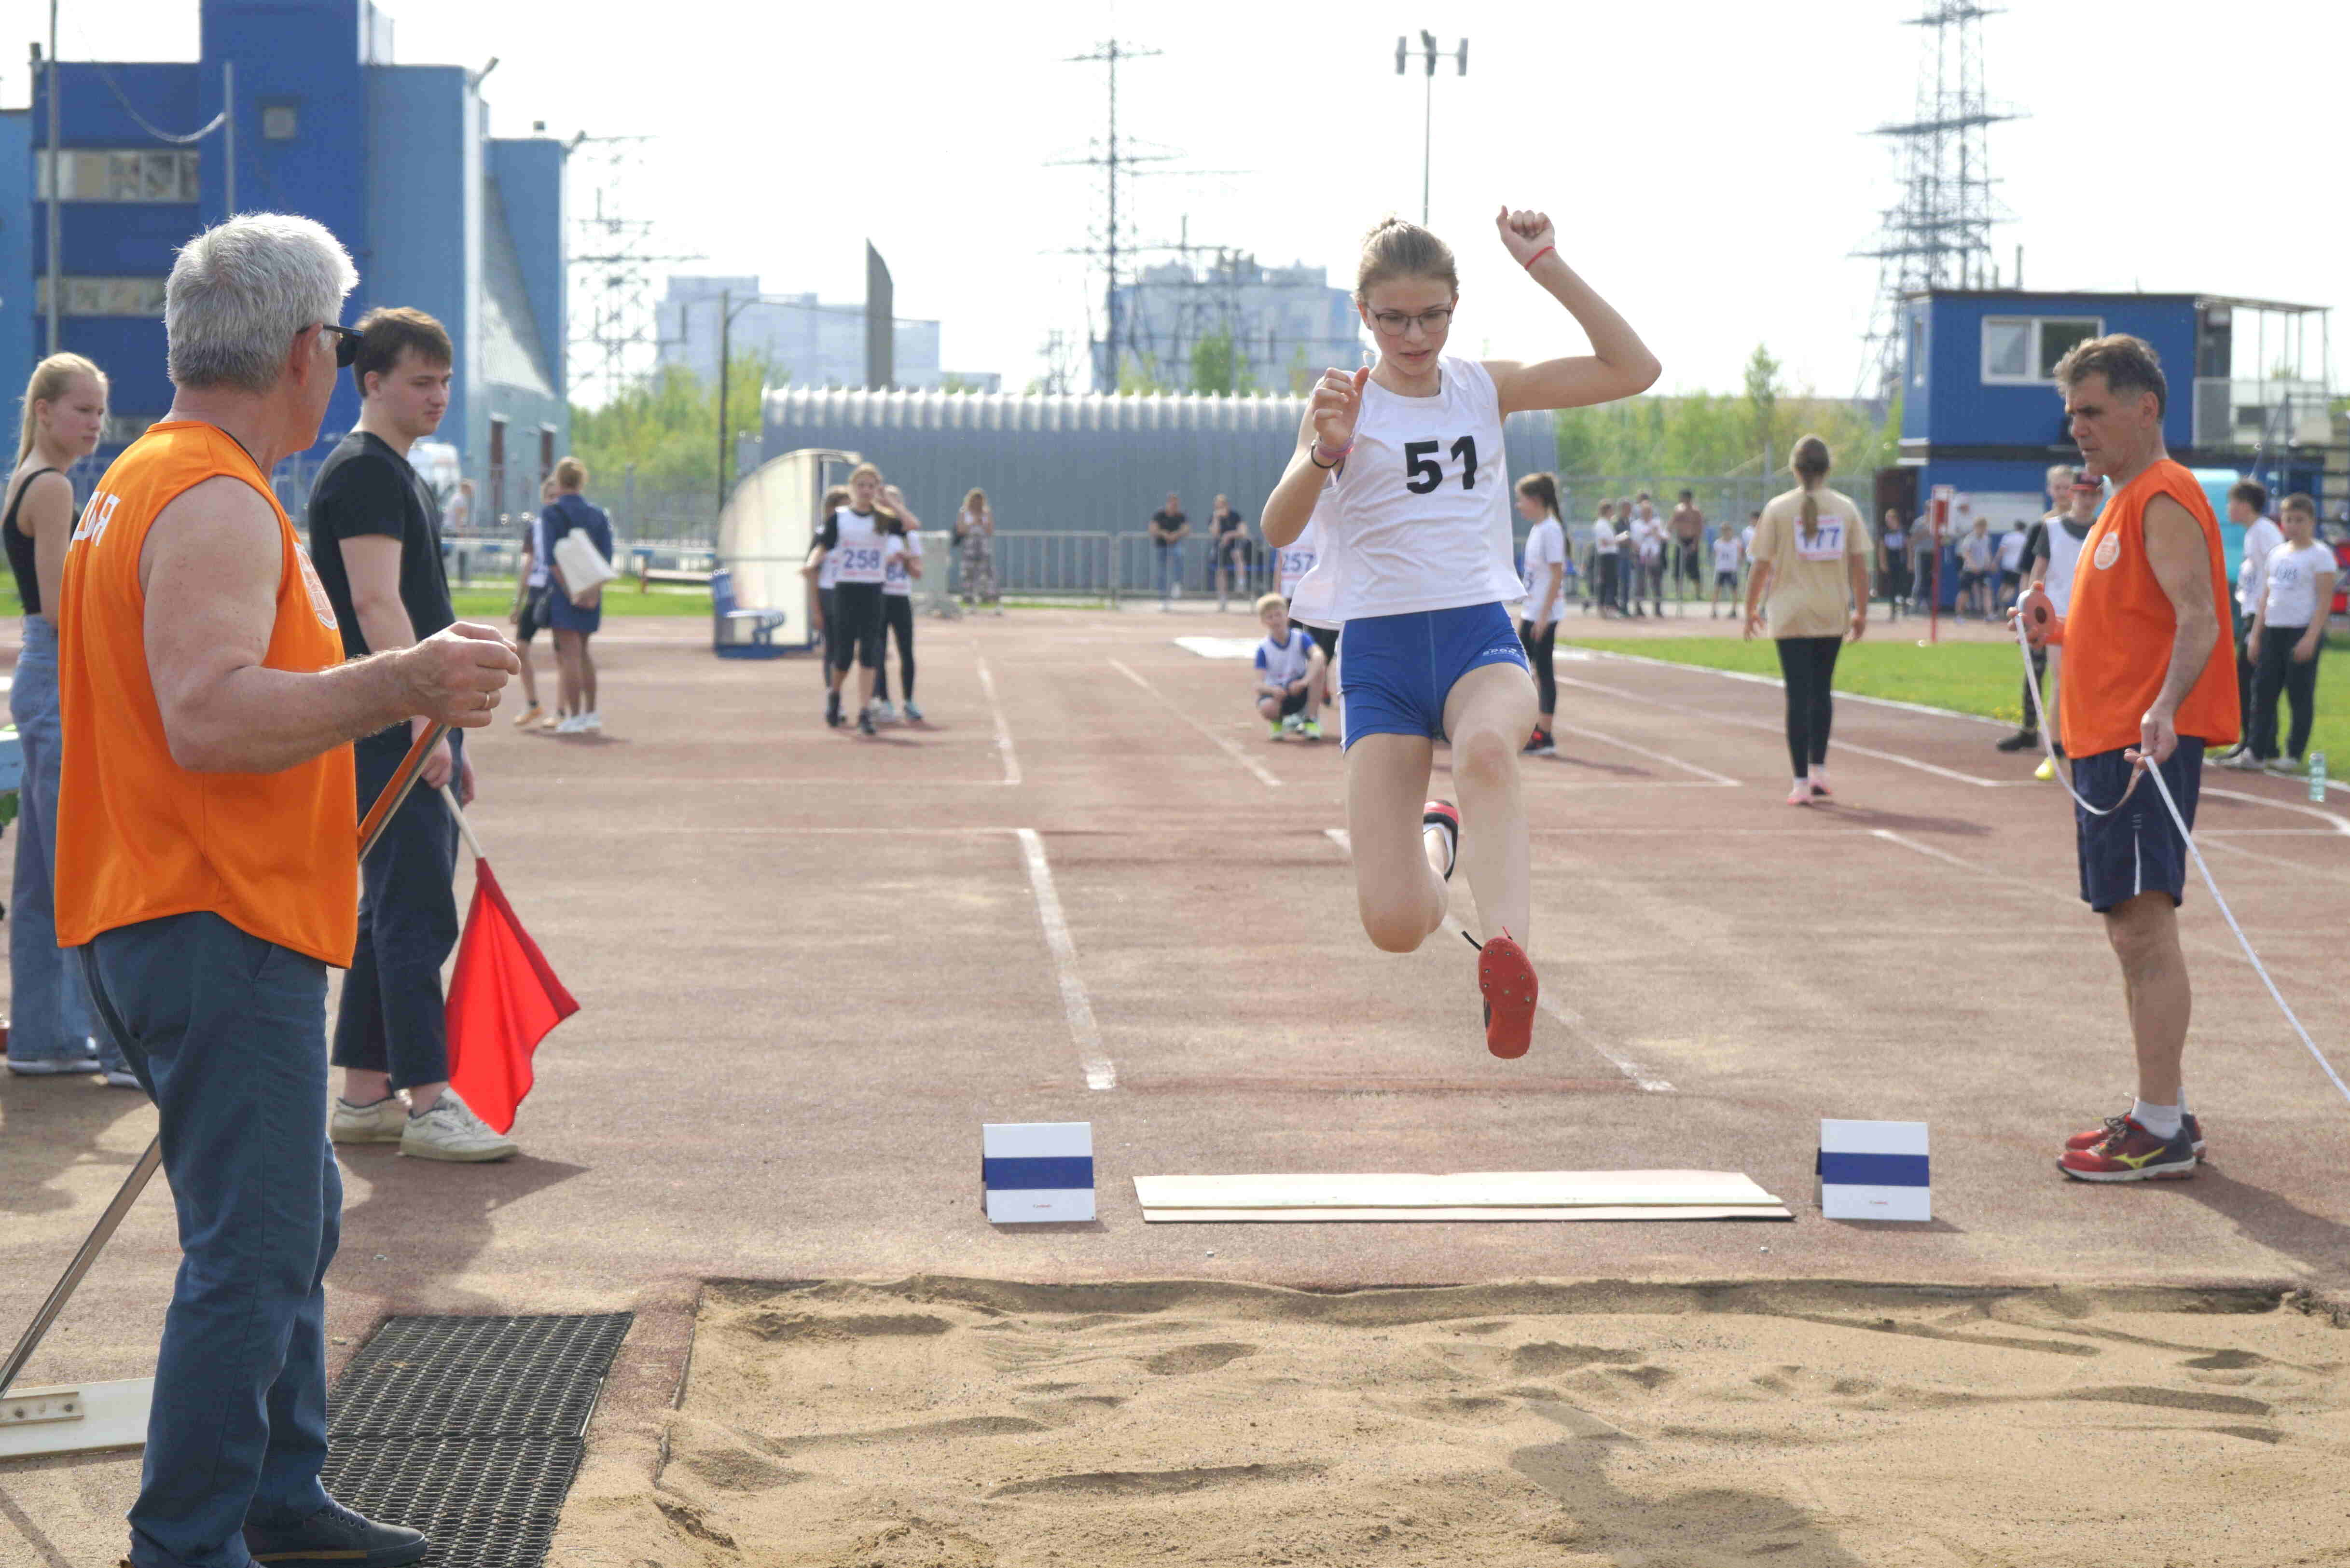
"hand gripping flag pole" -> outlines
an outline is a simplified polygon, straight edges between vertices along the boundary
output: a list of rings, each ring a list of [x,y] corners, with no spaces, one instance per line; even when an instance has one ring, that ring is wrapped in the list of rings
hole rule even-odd
[[[161,1162],[160,1134],[150,1144],[5,1362],[0,1362],[0,1395],[7,1392]],[[380,838],[385,826],[417,783],[426,759],[450,728],[447,724],[432,724],[417,738],[358,830],[358,857],[362,862]]]

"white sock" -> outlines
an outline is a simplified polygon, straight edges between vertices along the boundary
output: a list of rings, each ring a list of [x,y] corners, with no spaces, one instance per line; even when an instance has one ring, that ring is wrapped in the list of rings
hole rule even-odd
[[[2183,1107],[2179,1105],[2152,1105],[2141,1099],[2135,1099],[2130,1116],[2151,1134],[2166,1140],[2178,1136],[2183,1124]]]
[[[1433,841],[1434,853],[1430,857],[1431,868],[1437,871],[1440,877],[1449,880],[1453,855],[1452,836],[1444,829],[1431,825],[1423,828],[1424,854]]]

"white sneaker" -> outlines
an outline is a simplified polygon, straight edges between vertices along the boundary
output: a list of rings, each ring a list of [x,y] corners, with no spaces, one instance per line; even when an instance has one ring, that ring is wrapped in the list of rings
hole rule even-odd
[[[21,1059],[12,1056],[6,1058],[5,1065],[11,1074],[27,1076],[48,1075],[88,1075],[99,1071],[99,1061],[94,1054],[68,1057],[44,1059]]]
[[[590,711],[581,716],[581,729],[586,732],[599,732],[604,729],[599,711]]]
[[[126,1067],[103,1070],[100,1075],[105,1086],[143,1091],[144,1087],[135,1073]]]
[[[587,729],[585,715],[573,714],[563,717],[555,726],[554,732],[559,735],[567,735],[586,732]]]
[[[473,1163],[503,1160],[519,1153],[519,1146],[487,1127],[453,1091],[445,1089],[432,1109],[421,1116],[407,1116],[399,1138],[400,1155],[442,1161]]]
[[[921,711],[910,701],[904,706],[903,714],[906,722],[917,723],[924,722],[924,716]]]
[[[894,704],[886,699],[876,702],[871,710],[876,722],[893,722],[897,721],[898,715]]]
[[[395,1093],[369,1106],[355,1106],[338,1096],[334,1102],[329,1128],[330,1141],[339,1144],[401,1143],[408,1117],[408,1106]]]

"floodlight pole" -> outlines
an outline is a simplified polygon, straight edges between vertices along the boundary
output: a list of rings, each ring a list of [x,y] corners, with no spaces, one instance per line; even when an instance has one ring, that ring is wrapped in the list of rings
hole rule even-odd
[[[1423,186],[1422,227],[1426,227],[1430,222],[1432,149],[1432,84],[1440,54],[1434,33],[1422,29],[1419,50],[1413,51],[1408,37],[1399,37],[1396,57],[1397,74],[1405,74],[1409,58],[1419,57],[1425,61],[1423,144]],[[1457,75],[1465,77],[1469,41],[1464,36],[1457,47]]]

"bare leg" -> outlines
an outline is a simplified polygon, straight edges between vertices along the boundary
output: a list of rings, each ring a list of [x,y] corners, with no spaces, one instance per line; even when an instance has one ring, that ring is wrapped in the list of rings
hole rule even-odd
[[[558,668],[558,714],[567,717],[579,711],[578,632],[557,628],[554,633]]]
[[[2178,934],[2176,909],[2167,893],[2157,891],[2136,896],[2106,912],[2106,934],[2120,963],[2137,1061],[2137,1097],[2154,1106],[2179,1105],[2184,1047],[2191,1012],[2191,987]]]
[[[1462,822],[1461,865],[1476,901],[1484,939],[1506,932],[1522,946],[1530,947],[1530,867],[1527,827],[1520,789],[1519,755],[1534,730],[1537,698],[1531,676],[1517,664],[1494,664],[1473,670],[1455,684],[1446,701],[1446,728],[1452,740],[1453,766]]]
[[[592,712],[598,711],[597,672],[593,658],[590,634],[582,633],[579,639],[579,654],[584,707],[584,711]]]
[[[521,680],[526,708],[539,706],[534,665],[529,646],[525,643],[516,643],[516,650],[519,658]]]
[[[1410,952],[1442,924],[1449,900],[1440,869],[1432,864],[1421,823],[1433,753],[1433,742],[1425,737],[1381,733],[1363,737],[1347,751],[1347,815],[1360,919],[1375,946],[1392,952]]]

